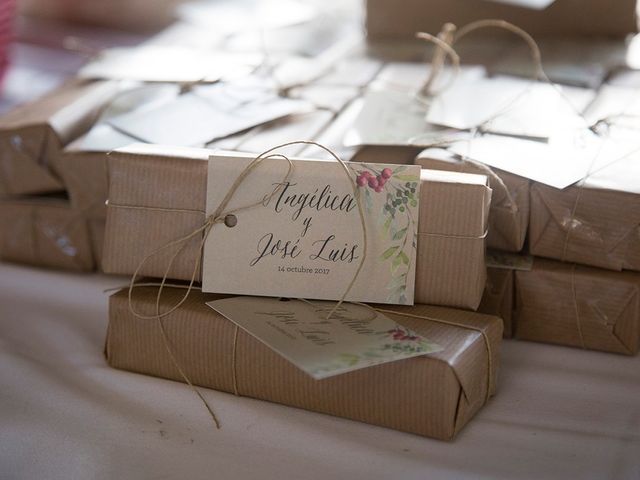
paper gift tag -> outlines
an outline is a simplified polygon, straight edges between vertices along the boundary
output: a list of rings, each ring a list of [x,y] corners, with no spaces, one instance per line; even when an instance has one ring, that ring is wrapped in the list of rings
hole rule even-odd
[[[417,100],[415,94],[420,88],[428,76],[428,68],[420,64],[394,63],[384,68],[375,81],[376,86],[365,94],[361,109],[352,126],[345,136],[344,143],[348,146],[371,145],[419,145],[426,146],[467,137],[467,133],[463,133],[429,123],[424,119],[429,109],[425,103]],[[486,73],[482,67],[467,67],[461,69],[458,81],[471,82],[478,80]],[[442,75],[449,75],[448,71]]]
[[[174,100],[153,108],[136,111],[110,120],[109,123],[124,133],[148,143],[161,143],[182,146],[203,146],[213,140],[295,113],[310,111],[313,107],[306,101],[289,99],[272,96],[256,101],[236,101],[231,97],[224,95],[213,97],[194,91],[179,96]]]
[[[559,189],[565,188],[595,173],[596,171],[627,157],[637,151],[639,143],[612,141],[594,134],[588,130],[577,130],[557,133],[547,143],[494,135],[484,135],[469,141],[455,143],[448,149],[459,155]]]
[[[376,145],[421,145],[428,146],[445,140],[449,141],[469,136],[467,134],[433,125],[429,125],[425,120],[426,108],[409,93],[391,90],[372,90],[366,94],[360,111],[353,125],[345,134],[344,141],[345,146]]]
[[[234,213],[234,226],[216,224],[208,235],[203,254],[203,291],[208,292],[337,300],[342,298],[364,258],[362,268],[346,299],[351,301],[404,304],[413,304],[414,295],[416,248],[420,178],[420,167],[355,163],[347,163],[348,177],[342,165],[334,161],[310,160],[293,160],[293,172],[289,180],[284,180],[290,165],[284,158],[269,158],[249,174],[235,192],[225,212],[258,203],[255,207]],[[229,155],[211,156],[209,163],[206,213],[210,215],[214,213],[235,181],[255,157]],[[358,198],[362,208],[366,230],[366,251],[358,205]],[[358,181],[357,196],[354,196],[352,182]]]
[[[155,108],[163,104],[174,100],[179,94],[179,86],[174,84],[149,84],[144,86],[136,85],[130,85],[129,89],[118,94],[104,110],[92,128],[80,139],[67,147],[68,150],[106,152],[138,142],[139,140],[109,124],[109,120],[134,111]]]
[[[272,298],[244,297],[235,297],[210,302],[206,304],[316,379],[321,379],[380,364],[441,351],[442,347],[398,324],[381,313],[365,306],[343,303],[328,320],[328,315],[334,306],[335,302],[305,302],[298,300],[285,301]]]
[[[596,94],[591,90],[574,87],[564,87],[512,77],[498,76],[467,81],[462,78],[458,79],[453,85],[432,100],[426,118],[428,122],[435,124],[463,130],[482,126],[483,130],[494,133],[541,138],[548,138],[558,131],[586,127],[587,123],[580,115]]]
[[[593,102],[587,110],[585,115],[590,124],[594,124],[599,121],[608,121],[615,125],[625,126],[636,130],[640,130],[640,89],[608,85],[604,85],[599,89],[598,94]],[[635,135],[629,134],[637,138],[638,135],[636,131]]]
[[[307,136],[314,138],[332,120],[333,114],[325,110],[318,110],[298,115],[291,115],[281,119],[253,129],[247,132],[223,139],[213,144],[216,148],[231,150],[260,153],[276,145],[287,143]],[[287,155],[300,156],[306,145],[296,144],[278,151]]]

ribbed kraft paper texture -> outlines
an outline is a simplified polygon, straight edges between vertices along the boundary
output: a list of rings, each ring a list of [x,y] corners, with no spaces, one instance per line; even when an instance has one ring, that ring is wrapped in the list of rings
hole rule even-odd
[[[487,270],[487,280],[485,289],[478,312],[496,316],[503,320],[505,338],[511,338],[513,333],[512,320],[514,304],[514,271],[506,268],[497,268],[489,267]]]
[[[7,130],[0,130],[0,195],[16,195],[39,194],[62,191],[64,188],[60,180],[46,164],[48,154],[51,150],[50,144],[55,137],[49,125],[40,125],[36,126],[28,126]]]
[[[534,255],[615,270],[626,269],[640,271],[640,195],[616,191],[573,187],[561,190],[534,183],[531,189],[530,250]],[[567,243],[567,233],[569,229],[569,237]]]
[[[529,219],[529,190],[530,180],[498,169],[493,169],[494,173],[502,180],[504,186],[488,175],[488,179],[492,192],[491,208],[489,212],[487,241],[487,247],[510,252],[518,252],[522,250],[526,235]],[[483,169],[469,162],[451,162],[430,157],[424,152],[415,159],[415,163],[429,169],[451,171],[476,174],[488,174]],[[515,209],[510,205],[508,193],[515,204]]]
[[[207,162],[204,150],[196,149],[192,155],[177,157],[116,151],[111,153],[108,160],[109,180],[109,199],[103,266],[105,273],[132,274],[144,258],[156,249],[191,232],[203,224],[205,203]],[[487,186],[445,182],[424,181],[421,188],[419,232],[438,234],[434,236],[419,235],[417,251],[417,272],[415,297],[417,302],[476,309],[480,301],[485,281],[484,242],[491,191]],[[169,273],[169,279],[190,280],[195,261],[199,256],[199,240],[194,238],[180,253]],[[139,273],[146,276],[159,278],[164,275],[170,255],[169,250],[148,260]],[[447,234],[464,238],[446,238]],[[210,233],[215,238],[215,226]]]
[[[270,401],[441,439],[451,439],[485,403],[488,374],[487,348],[481,334],[476,331],[424,320],[391,315],[393,319],[444,347],[443,351],[435,354],[371,367],[316,381],[263,344],[240,329],[236,352],[236,370],[238,390],[241,395]],[[233,393],[233,341],[235,325],[206,306],[205,302],[222,297],[193,291],[179,309],[163,319],[169,341],[180,364],[194,384]],[[112,367],[175,380],[182,381],[163,343],[157,319],[145,320],[134,317],[129,311],[127,291],[123,290],[110,297],[110,317],[106,348],[108,362]],[[463,311],[436,307],[416,306],[412,307],[393,307],[393,310],[445,319],[481,328],[487,333],[491,346],[493,371],[490,392],[495,392],[502,328],[501,321],[494,317]],[[133,306],[142,313],[153,314],[157,289],[153,287],[135,288]],[[162,293],[161,312],[177,302],[186,290],[169,288]]]
[[[107,161],[107,152],[92,152],[74,151],[72,152],[60,152],[56,161],[56,167],[66,188],[71,204],[74,209],[83,211],[87,218],[104,220],[106,216],[106,202],[108,194]]]
[[[632,355],[638,352],[640,333],[640,274],[633,272],[617,272],[547,260],[536,259],[532,271],[516,271],[516,285],[515,338],[582,347],[577,321],[575,297],[585,348]]]

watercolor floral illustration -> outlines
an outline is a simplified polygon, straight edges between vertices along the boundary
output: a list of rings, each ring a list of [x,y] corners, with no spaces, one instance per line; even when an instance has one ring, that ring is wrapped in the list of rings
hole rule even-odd
[[[356,177],[356,183],[364,199],[364,205],[368,214],[374,213],[379,219],[381,232],[388,238],[388,245],[379,255],[380,260],[388,263],[391,271],[391,279],[387,287],[389,292],[387,300],[391,302],[406,303],[406,292],[408,276],[411,271],[415,256],[417,236],[417,220],[413,216],[411,207],[416,207],[418,203],[418,183],[419,179],[417,175],[407,173],[407,166],[401,166],[380,168],[373,164],[360,163],[362,164],[349,164]],[[374,212],[373,195],[385,195],[385,200],[380,211]]]
[[[393,329],[380,333],[379,338],[384,341],[376,347],[360,353],[340,353],[335,360],[329,363],[315,369],[313,373],[333,372],[333,371],[373,365],[386,362],[391,358],[409,358],[415,356],[432,353],[441,350],[439,346],[410,330],[398,324]]]

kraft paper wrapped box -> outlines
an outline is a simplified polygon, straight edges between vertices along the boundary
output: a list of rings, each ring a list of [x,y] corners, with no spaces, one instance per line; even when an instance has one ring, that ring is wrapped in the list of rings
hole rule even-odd
[[[437,34],[446,22],[452,22],[459,26],[481,19],[502,19],[515,24],[534,36],[567,37],[603,36],[623,37],[636,31],[636,0],[561,0],[549,1],[546,8],[538,9],[530,7],[540,2],[533,1],[495,0],[403,0],[392,2],[385,0],[367,0],[366,13],[366,25],[368,37],[375,40],[394,38],[414,38],[415,32],[420,31]]]
[[[481,303],[478,309],[478,312],[498,317],[503,320],[503,332],[504,338],[511,338],[513,334],[513,324],[514,288],[514,270],[507,268],[487,267],[487,281]]]
[[[78,271],[90,271],[94,269],[94,265],[89,234],[86,221],[82,214],[72,209],[66,200],[54,198],[24,198],[0,200],[0,259],[7,261],[59,269]]]
[[[106,204],[108,189],[107,162],[107,152],[93,151],[87,151],[79,149],[66,149],[58,155],[58,164],[62,179],[67,191],[72,207],[83,212],[86,217],[92,219],[100,219],[104,222],[106,218]]]
[[[38,194],[63,191],[64,187],[56,160],[62,147],[88,130],[98,115],[100,110],[117,92],[118,86],[117,82],[84,82],[73,80],[38,100],[18,107],[0,119],[0,195]]]
[[[456,326],[420,319],[385,313],[394,320],[444,347],[441,352],[366,368],[321,380],[315,380],[259,341],[204,304],[221,296],[192,291],[183,305],[162,320],[169,341],[180,366],[195,385],[233,393],[235,376],[238,394],[444,440],[451,440],[478,411],[495,391],[503,324],[498,318],[466,311],[427,306],[399,307],[393,310],[420,316],[427,316],[464,325]],[[183,381],[167,353],[157,321],[137,319],[129,310],[127,289],[110,296],[109,321],[105,351],[108,364],[116,368],[178,381]],[[137,287],[133,293],[133,307],[142,313],[154,314],[157,287]],[[183,289],[166,288],[161,296],[161,310],[165,310],[176,303],[185,293]],[[234,336],[237,332],[237,342],[234,350]]]
[[[143,145],[137,145],[109,153],[109,197],[102,268],[107,273],[132,275],[144,259],[155,250],[201,227],[205,219],[207,161],[213,150],[191,149]],[[474,309],[480,304],[486,278],[486,270],[484,261],[485,237],[491,192],[485,176],[423,170],[418,230],[415,302]],[[194,237],[176,256],[169,278],[180,280],[190,280],[199,256],[200,238]],[[138,274],[150,277],[164,277],[167,266],[167,258],[157,255],[147,259]]]
[[[105,224],[106,220],[102,219],[87,219],[92,252],[96,267],[100,269],[102,260],[105,229]]]
[[[640,271],[640,192],[634,193],[603,188],[592,188],[588,186],[572,186],[562,190],[536,183],[531,188],[531,212],[529,230],[529,251],[534,255],[615,270],[626,269]],[[618,179],[623,178],[628,182],[635,183],[634,188],[640,188],[640,184],[632,166],[627,169],[621,163]],[[604,175],[607,169],[599,173]]]
[[[618,272],[549,260],[536,259],[530,271],[516,271],[515,338],[631,355],[638,353],[640,337],[640,274],[633,272]]]
[[[497,169],[491,169],[475,162],[469,162],[457,159],[454,154],[445,150],[436,148],[431,148],[423,151],[416,157],[415,162],[424,168],[480,174],[486,174],[489,178],[489,183],[492,190],[492,200],[489,215],[489,226],[487,240],[487,247],[510,252],[518,252],[522,250],[525,241],[529,219],[530,204],[529,195],[530,180],[511,173]]]

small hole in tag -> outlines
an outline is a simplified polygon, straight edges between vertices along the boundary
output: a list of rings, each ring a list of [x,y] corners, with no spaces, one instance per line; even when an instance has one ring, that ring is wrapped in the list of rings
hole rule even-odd
[[[226,215],[224,219],[224,223],[227,227],[231,228],[236,226],[238,221],[236,216],[232,214],[228,214],[230,215]]]

